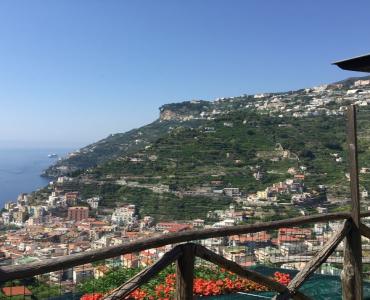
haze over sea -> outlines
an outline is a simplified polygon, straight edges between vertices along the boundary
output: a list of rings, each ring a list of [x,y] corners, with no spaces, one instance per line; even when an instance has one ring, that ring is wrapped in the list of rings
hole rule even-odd
[[[0,148],[0,208],[4,207],[4,204],[9,201],[15,201],[18,195],[23,192],[31,192],[48,184],[49,180],[40,176],[40,175],[44,169],[57,160],[57,158],[49,158],[47,154],[55,153],[62,157],[72,150],[64,148],[62,149],[9,149]]]

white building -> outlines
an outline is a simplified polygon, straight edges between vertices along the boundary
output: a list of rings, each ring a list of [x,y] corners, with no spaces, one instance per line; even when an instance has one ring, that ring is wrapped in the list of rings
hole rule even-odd
[[[235,220],[231,219],[227,219],[223,220],[219,222],[214,223],[212,226],[212,227],[217,228],[227,227],[234,226],[235,224]]]
[[[370,85],[370,80],[358,80],[354,82],[354,86],[356,87],[361,86]]]
[[[10,224],[10,223],[12,220],[11,214],[7,212],[3,212],[2,215],[3,223],[6,225]]]
[[[313,230],[316,235],[322,235],[329,230],[329,227],[327,223],[316,223],[315,225],[314,223],[314,228]]]
[[[132,225],[137,222],[136,214],[135,216],[136,209],[135,205],[130,204],[122,207],[116,208],[112,215],[112,223],[114,224],[118,224],[123,226],[127,226]]]
[[[240,192],[239,188],[224,188],[223,191],[225,195],[232,197],[240,196]]]
[[[86,201],[92,209],[97,209],[99,205],[100,199],[100,197],[93,197],[86,200]]]
[[[56,196],[50,195],[47,201],[47,205],[50,207],[55,207],[58,201],[60,200],[59,196]]]
[[[73,283],[76,284],[81,282],[93,276],[93,267],[91,266],[78,266],[80,267],[75,267],[73,270]]]
[[[204,227],[205,223],[206,222],[202,219],[196,219],[192,221],[192,223],[193,227],[197,228]]]

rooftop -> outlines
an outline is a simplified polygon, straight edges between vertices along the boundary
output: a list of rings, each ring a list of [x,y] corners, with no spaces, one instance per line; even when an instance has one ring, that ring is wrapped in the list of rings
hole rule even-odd
[[[12,287],[6,287],[2,288],[2,292],[3,292],[5,296],[21,296],[26,295],[24,296],[32,295],[32,293],[27,287],[23,286],[14,286]]]

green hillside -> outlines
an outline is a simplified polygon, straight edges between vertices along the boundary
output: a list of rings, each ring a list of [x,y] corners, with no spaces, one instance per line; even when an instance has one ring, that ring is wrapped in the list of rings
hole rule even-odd
[[[141,215],[153,215],[159,220],[205,218],[209,211],[226,208],[232,203],[240,206],[247,196],[293,179],[298,181],[299,190],[292,193],[299,194],[308,193],[312,198],[327,199],[327,194],[332,202],[324,204],[331,209],[344,209],[343,202],[349,195],[345,109],[349,103],[359,103],[359,155],[360,167],[364,169],[360,176],[360,190],[370,190],[370,141],[367,136],[370,131],[370,113],[367,102],[370,86],[355,87],[355,78],[333,84],[282,93],[250,95],[217,99],[213,102],[193,101],[165,105],[160,108],[160,116],[158,120],[146,126],[121,134],[116,134],[82,149],[47,170],[47,176],[69,175],[73,177],[73,183],[61,184],[64,190],[79,191],[83,199],[93,196],[102,196],[102,208],[113,208],[121,204],[136,204]],[[291,192],[277,194],[277,203],[268,203],[264,213],[270,211],[273,218],[279,210],[279,216],[299,214],[301,207],[292,207]],[[240,201],[225,192],[224,188],[238,188],[241,196]],[[316,209],[306,205],[302,208],[306,211]]]
[[[97,180],[126,178],[145,183],[157,183],[168,184],[172,190],[184,190],[203,185],[209,185],[211,181],[222,181],[221,187],[238,187],[247,192],[254,191],[287,178],[287,170],[291,167],[297,168],[301,165],[307,166],[307,172],[311,173],[310,184],[321,184],[330,185],[344,180],[345,163],[339,164],[329,159],[332,152],[336,152],[343,156],[345,145],[345,126],[343,117],[318,117],[301,119],[272,117],[245,110],[222,117],[208,122],[204,125],[195,129],[179,128],[159,139],[148,149],[137,152],[132,157],[128,156],[110,161],[89,172]],[[266,174],[261,181],[256,181],[253,176],[253,167],[258,166]],[[279,143],[284,150],[290,151],[290,157],[285,158],[280,155],[279,150],[275,150]]]
[[[64,175],[94,167],[109,160],[120,156],[120,155],[132,153],[145,148],[145,147],[167,132],[177,122],[169,121],[160,122],[158,119],[157,121],[139,128],[123,133],[112,134],[106,138],[87,146],[72,153],[67,157],[59,161],[55,164],[46,169],[43,175],[51,178],[55,178],[59,176]],[[185,126],[193,126],[194,122],[186,122]]]
[[[344,175],[347,168],[346,162],[337,163],[330,154],[334,152],[345,158],[345,125],[343,117],[333,116],[323,116],[301,119],[272,117],[245,110],[215,119],[195,129],[179,127],[154,142],[149,148],[107,162],[79,176],[79,186],[73,188],[80,191],[83,197],[102,195],[104,207],[114,207],[118,204],[131,203],[138,205],[140,215],[151,215],[159,219],[188,219],[207,216],[208,211],[227,207],[233,200],[229,197],[212,195],[212,190],[228,187],[239,187],[243,193],[256,192],[293,176],[287,173],[289,167],[299,170],[300,166],[307,167],[305,183],[308,190],[315,190],[319,184],[329,186],[329,192],[343,196],[348,193],[348,183]],[[150,188],[167,184],[169,191],[159,193],[153,192]],[[257,165],[264,175],[261,180],[257,180],[252,176]],[[185,194],[189,191],[209,190],[204,196]],[[281,148],[276,150],[278,142],[289,153],[289,157],[283,157]],[[291,209],[280,216],[293,213]],[[83,183],[86,178],[94,182]],[[124,179],[126,184],[117,183]],[[226,126],[232,122],[232,127]]]

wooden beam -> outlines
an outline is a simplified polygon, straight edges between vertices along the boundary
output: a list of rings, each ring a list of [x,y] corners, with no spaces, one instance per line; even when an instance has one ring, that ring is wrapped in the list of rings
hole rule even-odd
[[[285,227],[291,227],[315,223],[346,219],[351,217],[350,213],[341,212],[339,213],[332,213],[299,217],[276,221],[259,223],[229,227],[186,231],[177,233],[163,234],[148,238],[140,239],[120,245],[108,247],[102,249],[86,251],[81,253],[48,259],[38,262],[22,265],[16,265],[0,267],[0,282],[27,278],[42,274],[59,270],[66,269],[81,265],[115,257],[129,253],[137,252],[153,248],[160,247],[171,244],[181,243],[210,238],[242,234],[253,233],[268,230],[273,230]],[[360,217],[366,217],[370,216],[370,212],[364,212]]]
[[[352,233],[352,229],[345,239],[344,248],[344,256],[343,269],[341,273],[342,289],[342,294],[343,300],[362,300],[362,275],[360,272],[361,268],[359,262],[358,255],[360,255],[360,260],[362,255],[358,253],[361,252],[361,247],[358,252],[353,246],[353,245],[358,243],[357,234]]]
[[[362,235],[367,238],[370,239],[370,228],[366,225],[362,223],[360,223],[360,231],[361,235]]]
[[[346,220],[338,232],[335,233],[324,246],[321,250],[317,252],[315,256],[310,260],[300,272],[296,274],[292,281],[289,283],[288,288],[291,294],[294,294],[300,287],[304,282],[306,280],[314,273],[321,264],[325,262],[328,257],[332,254],[335,249],[348,233],[350,231],[352,224],[351,226],[352,221]]]
[[[356,105],[350,105],[348,108],[348,137],[347,135],[349,150],[349,158],[350,174],[350,178],[351,200],[352,208],[351,212],[352,218],[357,228],[359,228],[360,224],[360,194],[359,189],[358,166],[358,162],[357,139],[357,120]]]
[[[115,300],[124,299],[131,293],[142,285],[149,281],[152,278],[169,265],[178,259],[182,254],[183,248],[182,244],[174,248],[168,252],[167,252],[156,262],[152,265],[146,268],[130,279],[125,283],[104,297],[103,300]]]
[[[342,284],[342,297],[346,300],[352,299],[356,300],[360,300],[363,298],[362,277],[362,252],[360,226],[360,197],[359,190],[358,167],[357,144],[357,131],[356,106],[351,104],[348,108],[348,133],[347,137],[349,150],[350,178],[350,184],[352,205],[351,216],[353,221],[353,225],[345,240],[344,247],[344,258],[343,269],[341,274]]]
[[[195,249],[196,245],[192,243],[182,245],[182,255],[178,258],[176,266],[176,300],[193,300],[193,289],[194,271],[195,253]]]
[[[290,293],[286,286],[283,285],[276,281],[257,272],[243,268],[242,266],[219,255],[200,245],[196,245],[196,256],[208,261],[221,267],[228,271],[232,272],[241,277],[248,279],[264,286],[274,291],[281,293]],[[311,299],[298,291],[292,297],[293,299],[302,300],[306,300]]]

